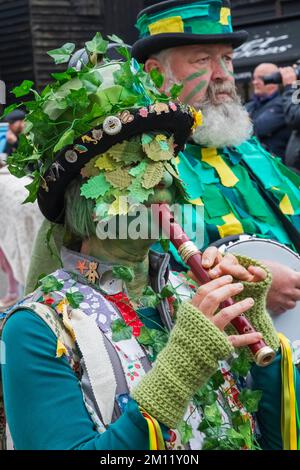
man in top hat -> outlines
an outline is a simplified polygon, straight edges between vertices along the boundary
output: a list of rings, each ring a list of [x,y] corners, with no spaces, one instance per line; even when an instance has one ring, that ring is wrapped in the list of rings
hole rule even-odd
[[[169,91],[174,84],[183,84],[180,100],[202,110],[203,116],[203,126],[199,127],[184,152],[178,159],[178,170],[186,185],[190,200],[195,206],[204,204],[205,222],[205,247],[223,238],[245,234],[272,239],[299,251],[300,205],[299,178],[265,150],[252,135],[252,124],[236,91],[233,69],[233,50],[247,40],[247,31],[232,31],[230,2],[226,0],[169,0],[148,7],[139,14],[137,24],[141,38],[134,44],[132,53],[137,60],[144,63],[146,71],[157,70],[164,76],[163,90]],[[287,267],[274,262],[267,262],[273,274],[273,283],[268,298],[268,307],[278,314],[296,306],[296,302],[300,299],[300,275]],[[213,256],[207,266],[211,265]]]

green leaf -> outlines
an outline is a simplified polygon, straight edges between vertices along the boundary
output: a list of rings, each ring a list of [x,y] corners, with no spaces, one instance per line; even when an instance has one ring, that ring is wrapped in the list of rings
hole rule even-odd
[[[79,292],[73,292],[75,293],[69,292],[71,293],[66,293],[66,297],[71,307],[76,309],[79,308],[81,302],[83,302],[84,298],[83,294]]]
[[[232,428],[226,430],[226,436],[232,441],[237,441],[238,446],[241,447],[245,445],[245,440],[243,435]]]
[[[34,82],[28,80],[24,80],[20,86],[14,88],[11,93],[13,93],[17,99],[18,98],[29,94],[34,83]]]
[[[82,88],[78,90],[71,90],[69,94],[67,95],[66,99],[68,106],[69,106],[75,110],[75,112],[80,112],[86,110],[90,103],[87,93],[87,91],[83,88]]]
[[[164,331],[155,329],[151,329],[151,337],[153,341],[152,343],[152,347],[155,353],[155,355],[159,354],[165,347],[168,341],[169,335]]]
[[[247,421],[247,422],[239,426],[238,430],[243,437],[246,445],[249,449],[253,448],[253,435],[251,427],[250,421]]]
[[[5,117],[10,113],[22,105],[21,103],[19,104],[13,104],[5,108],[4,112],[0,118],[1,121],[4,117]]]
[[[216,426],[220,426],[222,423],[222,417],[221,412],[217,404],[213,403],[214,404],[205,406],[204,411],[204,416],[211,425]]]
[[[123,39],[122,39],[116,35],[114,33],[113,35],[109,35],[107,36],[109,40],[113,43],[114,43],[118,44],[123,45],[124,43]]]
[[[33,291],[37,290],[41,283],[41,280],[47,276],[47,274],[45,273],[43,273],[39,275],[34,288]]]
[[[154,69],[151,70],[150,73],[151,78],[156,87],[159,89],[163,86],[164,81],[164,77],[159,70],[154,68]]]
[[[166,332],[152,328],[150,328],[143,326],[140,330],[140,334],[138,338],[137,339],[139,343],[145,346],[151,346],[154,352],[155,356],[157,356],[162,350],[166,346],[168,339],[168,335]]]
[[[152,345],[153,341],[153,339],[151,335],[151,329],[145,326],[144,325],[140,330],[140,334],[137,338],[138,342],[143,345],[145,346],[149,346]]]
[[[180,434],[182,443],[184,445],[188,444],[188,443],[193,437],[193,430],[191,426],[185,421],[181,421],[178,427],[178,430]]]
[[[106,53],[109,42],[104,40],[102,36],[99,32],[97,32],[93,39],[85,44],[88,51],[92,54],[104,54]]]
[[[56,291],[61,291],[64,285],[63,282],[59,282],[54,276],[51,275],[41,280],[41,288],[42,292],[46,294]]]
[[[131,55],[129,49],[125,46],[121,46],[116,49],[118,53],[128,61],[131,59]]]
[[[212,377],[210,381],[210,382],[212,385],[213,390],[218,390],[220,386],[224,384],[225,380],[223,375],[221,371],[219,369]]]
[[[202,450],[216,450],[219,446],[219,442],[217,438],[213,437],[208,437],[210,438],[205,438],[205,439],[202,446]]]
[[[111,186],[106,180],[104,173],[101,173],[101,174],[91,178],[85,184],[81,186],[81,195],[87,198],[87,199],[91,198],[92,199],[97,199],[107,193],[108,190],[111,189]]]
[[[234,411],[236,412],[232,412],[231,419],[233,425],[235,429],[238,429],[240,425],[241,425],[245,422],[244,421],[243,417],[240,411]]]
[[[175,100],[176,99],[179,97],[184,87],[184,85],[182,84],[174,84],[170,90],[170,94],[171,98]]]
[[[258,411],[259,404],[262,396],[262,391],[257,390],[253,391],[248,389],[243,389],[239,395],[239,399],[249,413],[252,413]]]
[[[205,385],[195,394],[193,400],[197,406],[201,406],[212,405],[216,402],[217,396],[217,394],[207,385]]]
[[[29,191],[29,194],[25,201],[24,200],[23,204],[28,203],[32,203],[36,200],[38,191],[39,190],[40,180],[40,174],[37,172],[35,172],[33,181],[29,184],[24,187]],[[37,158],[39,157],[38,155]]]
[[[129,268],[125,266],[114,266],[113,269],[112,274],[113,272],[113,276],[126,282],[129,282],[133,281],[134,277],[134,273],[133,269]]]
[[[142,305],[145,307],[147,307],[156,308],[157,306],[160,302],[160,298],[153,290],[149,285],[146,289],[144,289],[141,300]]]
[[[47,52],[48,55],[53,58],[56,64],[60,64],[68,62],[72,54],[75,49],[75,44],[71,43],[66,43],[60,48],[53,50]]]
[[[247,355],[247,351],[243,350],[242,350],[237,358],[232,361],[231,364],[231,371],[236,374],[243,377],[246,377],[249,371],[250,371],[251,365]]]
[[[122,64],[121,68],[113,73],[114,79],[115,79],[115,83],[121,86],[129,89],[132,87],[133,81],[133,76],[130,65],[130,62],[125,62],[127,63]]]
[[[99,74],[95,71],[91,71],[91,72],[80,75],[80,79],[83,85],[88,93],[96,93],[102,82],[101,81]]]
[[[53,73],[50,75],[56,80],[62,84],[70,80],[78,75],[78,72],[73,68],[67,68],[69,69],[63,72]],[[46,88],[45,89],[43,92],[43,93],[45,92]]]
[[[132,331],[131,327],[126,325],[125,321],[122,319],[118,319],[113,322],[111,326],[112,330],[112,340],[116,342],[124,340],[131,339],[132,335]]]
[[[64,133],[55,146],[53,151],[55,153],[59,151],[65,147],[72,144],[74,141],[75,137],[75,133],[73,129],[69,129]]]
[[[198,429],[200,432],[204,432],[209,428],[209,424],[207,420],[205,419],[203,419],[198,427]]]
[[[161,298],[163,299],[171,297],[176,294],[176,290],[174,289],[172,285],[168,284],[162,289],[162,291],[160,293]]]

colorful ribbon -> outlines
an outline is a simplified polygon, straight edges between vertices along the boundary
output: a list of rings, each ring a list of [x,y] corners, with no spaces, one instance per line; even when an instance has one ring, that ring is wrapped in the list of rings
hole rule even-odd
[[[165,444],[160,426],[157,420],[151,416],[144,410],[141,407],[140,410],[143,416],[146,420],[148,425],[149,435],[149,450],[165,450]]]
[[[283,446],[283,450],[300,450],[299,442],[297,442],[297,420],[299,429],[299,415],[296,397],[296,384],[295,367],[293,363],[292,350],[288,340],[283,334],[278,334],[281,343],[282,361],[281,370],[282,386],[281,409],[281,427]]]

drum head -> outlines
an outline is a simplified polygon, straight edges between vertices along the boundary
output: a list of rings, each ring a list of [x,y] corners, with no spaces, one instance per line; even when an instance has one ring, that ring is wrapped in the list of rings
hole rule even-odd
[[[259,260],[268,260],[280,263],[300,273],[300,257],[290,249],[274,241],[254,238],[249,238],[251,239],[236,242],[231,244],[225,248],[225,252],[242,255]],[[277,331],[282,333],[292,341],[300,340],[300,302],[298,302],[296,308],[279,315],[270,313]]]

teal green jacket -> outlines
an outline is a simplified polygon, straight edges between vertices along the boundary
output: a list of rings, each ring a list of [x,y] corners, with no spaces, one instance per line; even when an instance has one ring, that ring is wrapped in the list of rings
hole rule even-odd
[[[18,450],[147,450],[149,443],[147,424],[134,401],[130,402],[123,415],[101,435],[96,431],[84,404],[79,382],[64,356],[57,360],[56,355],[57,340],[50,328],[33,312],[23,310],[14,315],[7,321],[2,337],[6,350],[6,363],[2,367],[2,375],[7,418],[15,447]],[[267,368],[254,367],[252,372],[254,380],[253,388],[263,390],[263,396],[258,417],[263,435],[262,443],[265,449],[281,449],[282,445],[280,430],[281,386],[280,363],[281,358],[279,354],[275,362]],[[300,379],[298,375],[297,396],[300,397]]]

